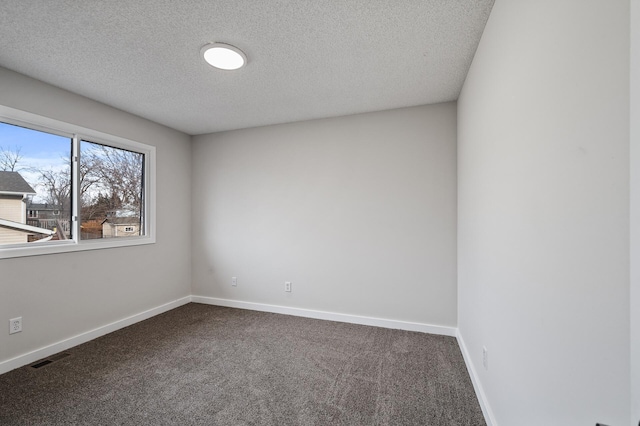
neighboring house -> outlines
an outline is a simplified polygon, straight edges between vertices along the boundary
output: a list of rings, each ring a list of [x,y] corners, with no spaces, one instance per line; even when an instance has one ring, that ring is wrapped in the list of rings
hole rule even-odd
[[[60,213],[63,207],[59,205],[27,202],[27,219],[57,219],[60,217]]]
[[[102,223],[102,234],[103,238],[134,236],[140,235],[140,217],[108,217]]]
[[[31,239],[28,237],[40,234],[50,237],[54,233],[52,231],[35,226],[27,225],[26,201],[28,196],[36,194],[35,190],[30,186],[18,172],[8,171],[0,171],[0,244],[13,244],[26,243]]]
[[[66,217],[62,215],[63,207],[59,205],[53,204],[33,203],[29,201],[26,208],[27,214],[27,224],[51,230],[56,231],[56,239],[67,239],[71,237],[70,221],[68,215]]]

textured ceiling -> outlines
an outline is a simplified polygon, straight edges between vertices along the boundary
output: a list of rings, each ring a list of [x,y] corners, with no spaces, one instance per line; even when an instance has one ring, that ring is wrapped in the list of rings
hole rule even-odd
[[[448,101],[457,99],[494,0],[179,0],[1,0],[0,5],[0,65],[29,76],[193,135],[219,131]],[[248,65],[236,72],[215,70],[200,58],[200,49],[204,44],[215,41],[229,43],[241,48],[248,56]]]

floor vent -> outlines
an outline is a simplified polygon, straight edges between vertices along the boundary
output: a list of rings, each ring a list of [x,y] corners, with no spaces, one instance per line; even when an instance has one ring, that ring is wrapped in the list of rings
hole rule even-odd
[[[32,368],[37,369],[53,363],[60,360],[72,355],[69,353],[60,353],[39,361],[29,366]]]
[[[53,362],[53,361],[48,360],[44,360],[36,363],[30,366],[35,369],[43,367]]]

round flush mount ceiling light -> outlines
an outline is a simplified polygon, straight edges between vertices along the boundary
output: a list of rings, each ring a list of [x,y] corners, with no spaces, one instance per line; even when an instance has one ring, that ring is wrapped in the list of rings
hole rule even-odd
[[[201,53],[205,61],[213,67],[224,70],[236,70],[243,67],[247,61],[247,57],[241,50],[234,46],[222,43],[211,43],[206,45],[201,49]]]

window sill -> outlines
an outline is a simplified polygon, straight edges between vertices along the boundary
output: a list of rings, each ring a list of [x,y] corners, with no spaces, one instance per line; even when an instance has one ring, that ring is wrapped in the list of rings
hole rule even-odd
[[[78,243],[71,241],[49,242],[41,244],[35,243],[31,246],[27,246],[23,245],[15,247],[8,247],[0,249],[0,260],[14,258],[74,252],[83,251],[96,250],[143,245],[152,244],[156,242],[154,237],[147,236],[141,237],[124,237],[82,241]]]

